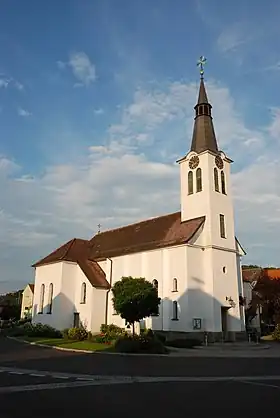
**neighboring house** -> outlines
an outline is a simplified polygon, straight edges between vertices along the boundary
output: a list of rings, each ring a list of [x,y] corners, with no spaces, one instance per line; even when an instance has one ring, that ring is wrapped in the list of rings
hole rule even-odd
[[[28,284],[23,291],[22,295],[21,312],[21,318],[31,318],[32,308],[33,304],[34,288],[34,284]]]
[[[260,268],[243,268],[242,273],[244,293],[245,303],[244,305],[245,309],[248,309],[252,300],[255,286],[262,277],[266,277],[272,280],[280,279],[280,269],[278,268],[273,269],[269,268],[264,268],[258,267]],[[256,312],[256,316],[250,321],[250,326],[259,330],[261,329],[261,320],[262,306],[258,306],[258,308]]]
[[[174,333],[194,333],[202,337],[205,331],[209,332],[209,337],[234,339],[237,334],[245,331],[244,308],[238,303],[243,293],[241,266],[241,258],[245,253],[235,236],[234,215],[231,187],[230,158],[218,148],[211,113],[213,108],[208,101],[203,78],[201,78],[198,100],[195,109],[195,120],[192,140],[189,152],[179,160],[181,189],[180,198],[181,211],[150,219],[130,225],[98,233],[91,240],[73,239],[33,265],[35,269],[35,286],[32,318],[34,323],[42,322],[60,329],[81,324],[93,332],[98,332],[102,323],[112,323],[125,327],[125,321],[113,311],[111,286],[123,276],[143,277],[152,282],[157,289],[161,302],[158,315],[146,319],[142,323],[148,328]]]

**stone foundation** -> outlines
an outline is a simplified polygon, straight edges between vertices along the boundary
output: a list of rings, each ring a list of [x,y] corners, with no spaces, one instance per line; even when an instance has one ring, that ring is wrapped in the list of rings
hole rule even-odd
[[[228,342],[247,341],[247,335],[245,331],[239,332],[228,332],[224,336],[222,332],[207,332],[207,339],[208,343],[223,342]],[[199,340],[204,343],[206,339],[205,336],[205,332],[188,332],[166,331],[154,331],[160,334],[165,336],[167,340],[182,339],[194,339]]]

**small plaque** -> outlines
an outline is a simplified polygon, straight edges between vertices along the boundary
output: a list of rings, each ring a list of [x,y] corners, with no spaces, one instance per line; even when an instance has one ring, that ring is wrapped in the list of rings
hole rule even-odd
[[[202,322],[201,318],[193,318],[193,329],[196,330],[200,330],[201,328]]]

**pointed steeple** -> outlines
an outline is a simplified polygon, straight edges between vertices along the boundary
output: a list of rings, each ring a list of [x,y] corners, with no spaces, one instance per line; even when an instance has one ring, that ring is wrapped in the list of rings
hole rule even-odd
[[[192,141],[191,146],[191,151],[196,151],[194,152],[200,153],[207,150],[217,153],[218,149],[214,128],[212,119],[211,112],[212,107],[208,100],[203,77],[203,71],[201,75],[199,92],[198,99],[196,106],[194,107],[195,111],[195,121],[194,125]]]

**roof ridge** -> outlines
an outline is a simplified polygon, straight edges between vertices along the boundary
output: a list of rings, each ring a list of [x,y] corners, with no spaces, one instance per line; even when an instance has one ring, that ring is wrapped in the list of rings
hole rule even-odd
[[[132,226],[135,226],[140,224],[145,223],[148,221],[156,220],[157,219],[166,217],[177,214],[182,213],[179,211],[175,212],[173,212],[168,214],[156,216],[157,217],[147,218],[147,219],[135,222],[132,223],[124,226],[113,228],[96,234],[88,241],[92,241],[96,236],[102,235],[108,232],[111,232],[128,228]]]
[[[76,239],[77,238],[73,238],[73,239],[69,241],[64,245],[66,245],[66,249],[65,253],[58,259],[63,260],[64,258],[65,257],[66,257],[69,251],[73,245]],[[67,244],[70,244],[68,247]]]

